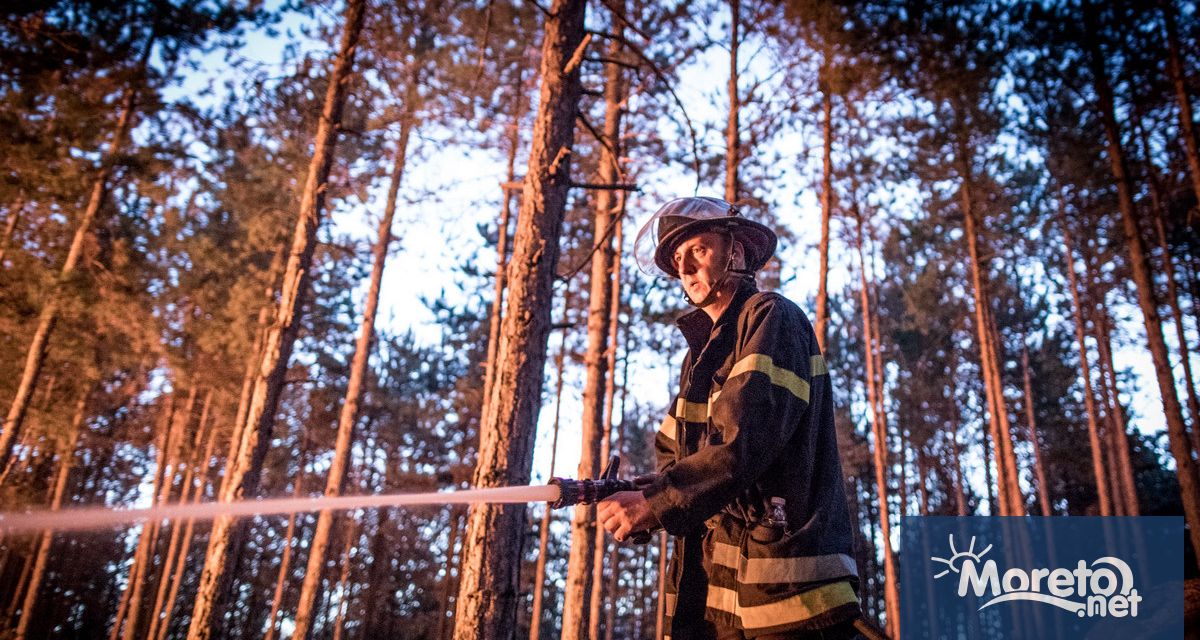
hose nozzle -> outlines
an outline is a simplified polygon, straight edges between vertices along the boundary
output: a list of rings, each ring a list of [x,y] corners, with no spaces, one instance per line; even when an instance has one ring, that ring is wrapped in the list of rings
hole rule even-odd
[[[613,455],[604,469],[600,477],[596,479],[584,479],[552,478],[549,483],[558,487],[560,491],[559,499],[549,504],[556,509],[581,504],[594,504],[618,492],[636,490],[635,484],[629,480],[621,480],[617,478],[620,465],[620,459],[619,455]]]

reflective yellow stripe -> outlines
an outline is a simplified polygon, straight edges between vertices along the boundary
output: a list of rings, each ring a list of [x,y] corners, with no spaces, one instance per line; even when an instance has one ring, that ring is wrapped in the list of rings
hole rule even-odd
[[[715,541],[712,559],[712,563],[735,569],[738,582],[744,584],[762,584],[811,582],[857,575],[857,566],[853,558],[845,554],[832,554],[776,558],[747,558],[741,555],[738,547]]]
[[[658,432],[672,440],[677,440],[677,422],[671,415],[667,415],[661,423]]]
[[[677,403],[675,415],[688,422],[707,422],[708,415],[707,404],[690,402],[680,398]]]
[[[707,606],[739,617],[744,628],[750,630],[771,627],[803,621],[814,617],[840,606],[856,602],[857,598],[849,582],[844,581],[825,585],[779,601],[757,606],[739,606],[736,591],[710,585],[708,589]]]
[[[803,401],[808,402],[810,394],[809,383],[790,370],[776,366],[770,357],[762,354],[751,354],[739,361],[732,369],[729,375],[729,379],[748,372],[755,371],[763,373],[768,376],[772,383],[788,390]]]
[[[827,366],[828,365],[821,354],[811,356],[811,375],[815,377],[815,376],[827,374],[829,373]]]
[[[665,599],[666,615],[669,617],[673,617],[677,602],[677,595],[673,593],[665,593]]]

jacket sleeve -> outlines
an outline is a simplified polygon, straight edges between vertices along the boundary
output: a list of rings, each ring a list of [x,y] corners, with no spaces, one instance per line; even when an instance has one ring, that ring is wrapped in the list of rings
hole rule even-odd
[[[810,381],[820,358],[813,344],[813,334],[798,308],[778,296],[772,294],[752,302],[753,306],[739,318],[738,342],[734,350],[733,365],[719,393],[710,403],[711,430],[707,446],[669,467],[645,493],[652,510],[670,534],[679,535],[694,530],[758,480],[783,452],[808,408]],[[787,455],[806,455],[806,452],[788,451]]]
[[[655,436],[656,471],[661,474],[675,463],[677,455],[679,429],[674,417],[668,412],[665,416]]]

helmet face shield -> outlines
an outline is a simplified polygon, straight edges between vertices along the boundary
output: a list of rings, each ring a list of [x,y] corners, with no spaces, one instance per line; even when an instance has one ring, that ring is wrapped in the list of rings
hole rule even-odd
[[[672,200],[661,207],[639,230],[634,246],[634,255],[640,269],[645,273],[655,277],[679,278],[673,263],[673,255],[676,247],[687,238],[704,231],[716,231],[730,234],[745,248],[747,267],[752,271],[759,269],[774,253],[776,236],[769,228],[742,217],[734,206],[720,199],[708,197],[689,197]]]

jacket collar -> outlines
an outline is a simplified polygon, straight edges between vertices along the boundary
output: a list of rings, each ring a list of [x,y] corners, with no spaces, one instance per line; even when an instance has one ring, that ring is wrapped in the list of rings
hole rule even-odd
[[[699,354],[716,328],[735,321],[748,298],[758,291],[755,282],[752,278],[744,278],[740,282],[729,305],[715,323],[711,319],[703,309],[696,309],[682,316],[677,320],[676,324],[685,338],[690,350],[694,354]]]

